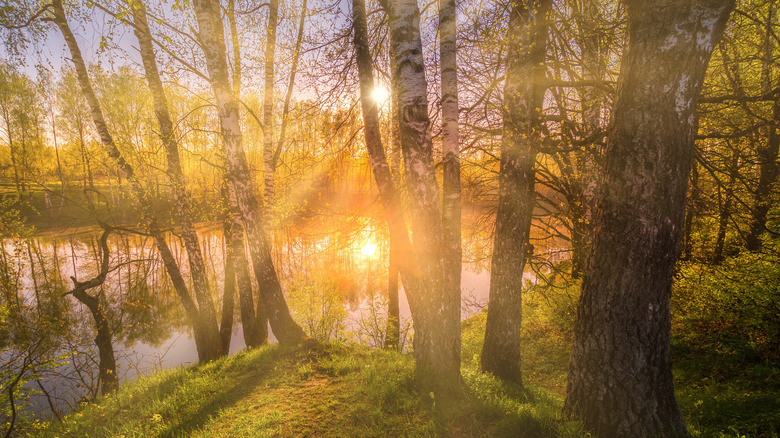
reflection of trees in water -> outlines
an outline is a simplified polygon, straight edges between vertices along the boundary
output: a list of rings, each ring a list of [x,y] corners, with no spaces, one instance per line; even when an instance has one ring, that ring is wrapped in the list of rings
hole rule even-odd
[[[95,325],[87,307],[64,293],[71,289],[68,278],[72,276],[81,281],[94,277],[99,269],[98,232],[84,232],[69,236],[43,236],[4,240],[2,251],[3,298],[4,322],[0,329],[0,342],[3,358],[1,382],[4,390],[10,375],[21,376],[22,392],[31,395],[33,390],[37,392],[27,405],[15,403],[14,408],[26,413],[52,414],[56,417],[74,407],[78,402],[93,399],[98,393],[100,382],[98,375],[98,353],[95,343]],[[117,359],[126,363],[139,363],[128,356],[133,344],[141,342],[159,346],[170,337],[172,330],[181,329],[186,323],[149,239],[134,235],[114,235],[110,240],[109,270],[104,283],[92,291],[105,312],[114,342],[124,344],[117,352]],[[117,370],[121,380],[130,370],[121,368]],[[10,408],[11,399],[5,396],[2,408]]]
[[[25,374],[26,388],[38,391],[28,412],[61,414],[73,408],[78,402],[94,398],[99,392],[98,353],[94,343],[95,329],[89,311],[75,299],[62,295],[72,287],[67,277],[74,276],[81,281],[92,278],[99,270],[99,230],[93,229],[67,235],[42,235],[17,242],[5,241],[3,245],[3,297],[5,303],[20,302],[8,314],[0,336],[5,357],[35,357]],[[338,339],[358,342],[374,347],[383,346],[387,319],[387,293],[388,234],[382,218],[365,210],[299,222],[285,227],[276,234],[275,256],[294,316],[310,336],[323,340]],[[117,370],[121,381],[149,371],[162,365],[162,357],[181,332],[190,333],[187,319],[150,237],[122,232],[113,234],[108,240],[110,253],[109,268],[104,284],[92,291],[103,298],[115,345],[117,362],[127,364]],[[223,291],[225,245],[220,224],[205,224],[198,229],[212,291]],[[464,248],[468,252],[466,268],[475,272],[483,272],[490,249],[490,230],[464,217]],[[186,252],[177,236],[169,233],[168,238],[174,256],[188,278]],[[26,337],[44,340],[33,356],[12,339]],[[156,358],[141,357],[133,350],[141,343],[157,348]],[[401,318],[402,338],[411,334],[410,321]],[[21,327],[35,327],[35,333],[25,333]],[[10,378],[3,374],[3,383]]]

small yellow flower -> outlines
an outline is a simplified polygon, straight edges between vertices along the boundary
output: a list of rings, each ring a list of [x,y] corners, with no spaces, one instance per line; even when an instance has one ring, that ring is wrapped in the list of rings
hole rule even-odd
[[[158,423],[162,422],[162,416],[159,414],[154,414],[152,417],[152,419],[153,421]]]

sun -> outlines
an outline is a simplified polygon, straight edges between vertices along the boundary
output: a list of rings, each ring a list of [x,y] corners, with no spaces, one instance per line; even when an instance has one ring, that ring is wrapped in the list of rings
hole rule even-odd
[[[380,86],[376,86],[372,92],[372,96],[375,101],[380,104],[384,103],[389,97],[390,96],[389,91],[385,88]]]
[[[372,256],[376,253],[376,246],[375,244],[371,242],[367,242],[361,249],[362,254],[367,257]]]

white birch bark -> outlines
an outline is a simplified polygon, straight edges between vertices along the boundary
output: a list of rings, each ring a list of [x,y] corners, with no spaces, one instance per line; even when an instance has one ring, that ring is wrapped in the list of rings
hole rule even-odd
[[[274,130],[274,109],[275,99],[274,86],[275,76],[274,69],[278,20],[279,0],[270,0],[266,37],[264,77],[263,120],[263,148],[264,170],[264,208],[263,215],[265,219],[265,226],[268,237],[272,237],[273,219],[273,209],[275,190]]]
[[[400,0],[385,3],[389,18],[391,49],[395,56],[396,69],[393,73],[393,81],[397,87],[400,143],[405,164],[405,176],[410,196],[412,243],[417,267],[405,272],[402,267],[401,273],[409,298],[415,331],[414,346],[418,375],[422,384],[430,387],[437,396],[447,398],[460,396],[460,330],[451,330],[460,319],[459,306],[448,301],[454,299],[453,294],[446,294],[444,278],[445,258],[441,242],[444,235],[439,192],[433,163],[427,95],[420,29],[420,14],[416,0]]]
[[[193,3],[199,27],[198,36],[205,55],[211,83],[217,105],[224,145],[227,177],[233,200],[242,218],[248,241],[254,272],[261,290],[261,299],[267,311],[272,330],[280,343],[296,343],[304,336],[303,332],[290,316],[272,260],[268,243],[258,211],[260,206],[255,195],[252,181],[242,143],[238,103],[233,94],[229,81],[223,28],[218,2],[214,0],[195,0]]]

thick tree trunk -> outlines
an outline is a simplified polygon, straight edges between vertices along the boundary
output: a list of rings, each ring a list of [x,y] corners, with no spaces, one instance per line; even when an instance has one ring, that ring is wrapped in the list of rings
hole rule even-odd
[[[750,224],[750,229],[746,241],[748,250],[756,252],[761,251],[762,243],[760,237],[766,229],[767,215],[775,200],[772,195],[772,188],[780,174],[780,167],[778,163],[778,156],[780,152],[780,92],[776,91],[773,105],[772,122],[769,127],[769,133],[767,144],[759,149],[759,180],[755,192],[756,201],[753,210],[753,217]],[[775,89],[780,91],[780,79]]]
[[[271,256],[270,249],[258,213],[260,206],[254,193],[253,185],[242,143],[238,103],[233,94],[229,83],[223,27],[218,2],[211,0],[195,0],[193,3],[199,27],[199,37],[205,56],[210,78],[216,101],[224,144],[227,176],[232,199],[241,215],[246,233],[254,271],[261,290],[261,297],[273,331],[280,344],[296,344],[305,334],[293,320],[286,304]]]
[[[508,35],[507,73],[504,92],[504,122],[499,179],[499,203],[496,219],[496,227],[491,269],[490,293],[485,336],[481,359],[482,369],[506,380],[521,383],[521,337],[523,272],[529,251],[529,237],[535,199],[535,164],[540,142],[541,114],[546,69],[545,64],[547,29],[546,16],[551,4],[550,0],[543,0],[524,4],[512,3]]]
[[[104,118],[99,102],[91,85],[85,63],[75,38],[68,24],[61,0],[54,0],[52,4],[55,23],[62,33],[71,54],[80,87],[91,110],[92,118],[100,139],[109,157],[130,183],[135,197],[146,219],[149,230],[158,247],[167,271],[177,287],[177,292],[181,298],[193,326],[200,361],[212,360],[222,355],[218,327],[212,304],[211,311],[198,308],[191,299],[185,281],[175,281],[174,276],[181,276],[179,268],[172,256],[162,233],[158,228],[151,212],[148,195],[129,164],[125,160],[114,142]],[[211,302],[211,298],[201,294],[197,296],[202,307],[207,307]]]
[[[629,40],[622,64],[612,122],[608,134],[605,175],[600,189],[593,247],[586,269],[578,308],[564,411],[566,415],[582,418],[586,427],[603,436],[659,437],[687,435],[674,395],[669,349],[671,283],[682,229],[686,190],[693,152],[696,104],[712,50],[721,37],[734,3],[728,0],[627,0]]]

